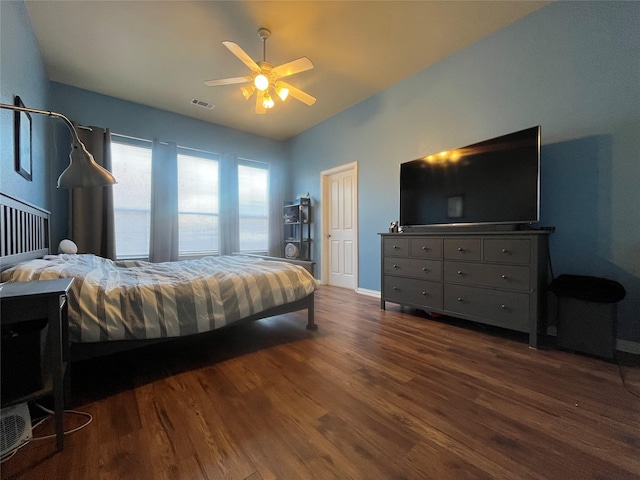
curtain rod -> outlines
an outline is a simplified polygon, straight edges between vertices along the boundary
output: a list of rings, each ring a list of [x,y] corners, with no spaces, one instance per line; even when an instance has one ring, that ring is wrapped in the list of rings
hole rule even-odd
[[[180,149],[203,153],[203,154],[214,155],[222,156],[224,154],[220,153],[212,152],[204,150],[184,146],[176,144],[176,147]],[[141,138],[128,135],[125,135],[116,133],[112,133],[113,136],[124,138],[136,141],[148,143],[153,143],[153,141],[151,140]],[[169,142],[159,141],[160,145],[169,145]]]
[[[226,153],[217,153],[185,146],[176,145],[179,149],[192,151],[209,155],[216,155],[222,157]],[[148,143],[153,143],[152,140],[145,139],[132,136],[115,133],[112,133],[113,136],[124,138],[136,141]],[[239,160],[243,161],[263,164],[268,166],[270,164],[264,161],[247,159],[243,157],[240,157],[235,154],[230,154],[235,156]],[[161,141],[157,142],[163,145],[167,145],[170,143]]]

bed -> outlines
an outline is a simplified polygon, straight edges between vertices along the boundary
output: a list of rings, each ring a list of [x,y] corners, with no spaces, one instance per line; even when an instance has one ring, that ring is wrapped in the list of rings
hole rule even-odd
[[[142,261],[114,261],[91,255],[50,255],[49,234],[49,212],[0,193],[1,257],[2,281],[29,281],[68,277],[75,278],[68,303],[69,333],[72,360],[96,356],[180,337],[196,335],[244,322],[307,309],[307,329],[315,330],[314,311],[314,292],[319,284],[305,268],[285,262],[240,256],[205,257],[200,259],[156,264]]]

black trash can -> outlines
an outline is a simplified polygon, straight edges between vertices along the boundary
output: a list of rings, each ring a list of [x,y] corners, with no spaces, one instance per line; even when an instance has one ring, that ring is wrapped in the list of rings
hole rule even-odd
[[[624,287],[620,283],[610,280],[596,277],[573,275],[561,275],[551,282],[550,288],[558,298],[557,335],[557,341],[558,347],[609,359],[613,359],[615,351],[617,302],[623,299],[626,294]]]

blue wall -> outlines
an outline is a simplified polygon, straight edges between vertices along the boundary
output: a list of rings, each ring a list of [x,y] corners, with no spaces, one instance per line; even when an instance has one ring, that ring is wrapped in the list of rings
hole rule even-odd
[[[26,107],[48,110],[48,89],[49,83],[25,6],[22,2],[10,2],[0,1],[0,102],[13,105],[15,95],[20,96]],[[0,114],[0,191],[44,208],[50,208],[50,196],[51,192],[49,151],[47,147],[51,134],[52,125],[55,121],[40,115],[32,115],[32,160],[32,182],[27,181],[14,170],[14,115],[12,111],[1,109]]]
[[[556,2],[538,11],[292,139],[293,191],[308,191],[319,200],[319,172],[354,161],[359,161],[359,288],[380,290],[380,249],[378,233],[399,217],[399,163],[539,124],[542,128],[541,181],[541,224],[557,227],[550,240],[554,274],[571,273],[606,277],[621,281],[629,293],[618,309],[618,338],[640,342],[640,2]]]

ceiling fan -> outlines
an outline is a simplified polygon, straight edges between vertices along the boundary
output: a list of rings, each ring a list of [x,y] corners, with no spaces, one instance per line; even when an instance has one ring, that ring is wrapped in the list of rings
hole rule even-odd
[[[263,44],[263,61],[256,62],[236,43],[229,41],[222,42],[232,53],[251,69],[251,75],[205,81],[206,86],[214,86],[247,83],[251,84],[241,88],[244,97],[248,99],[256,92],[256,105],[255,110],[257,114],[263,114],[274,105],[273,94],[275,94],[283,101],[290,96],[308,105],[312,105],[316,102],[316,98],[305,92],[281,80],[282,78],[312,69],[314,64],[307,58],[303,57],[275,67],[270,63],[266,61],[266,41],[272,33],[266,28],[260,28],[257,33]]]

